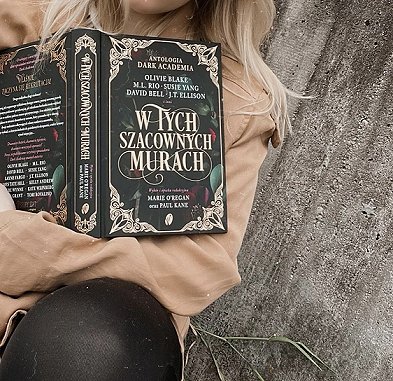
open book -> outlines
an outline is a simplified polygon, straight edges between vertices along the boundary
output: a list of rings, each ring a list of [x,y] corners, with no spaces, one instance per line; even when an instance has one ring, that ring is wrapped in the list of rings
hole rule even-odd
[[[0,182],[6,186],[15,202],[17,209],[35,212],[47,210],[62,224],[76,231],[98,237],[157,234],[217,233],[226,231],[226,210],[220,48],[218,44],[121,35],[112,36],[91,29],[74,29],[55,44],[43,46],[39,55],[37,42],[0,52]]]

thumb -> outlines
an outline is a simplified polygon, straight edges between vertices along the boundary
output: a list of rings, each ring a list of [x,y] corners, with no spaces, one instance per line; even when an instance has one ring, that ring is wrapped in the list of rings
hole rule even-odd
[[[6,188],[3,184],[0,184],[0,212],[8,210],[12,210],[15,209],[15,205],[14,202]]]

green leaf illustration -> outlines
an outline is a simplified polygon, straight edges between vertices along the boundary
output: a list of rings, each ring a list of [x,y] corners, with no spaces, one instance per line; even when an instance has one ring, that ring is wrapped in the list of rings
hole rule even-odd
[[[222,183],[222,176],[223,168],[222,164],[219,164],[215,166],[211,173],[210,178],[210,185],[213,193],[215,193],[215,192]]]
[[[62,165],[58,165],[55,170],[52,177],[53,192],[56,199],[57,200],[61,199],[60,198],[61,192],[62,192],[65,186],[65,175],[64,166]]]

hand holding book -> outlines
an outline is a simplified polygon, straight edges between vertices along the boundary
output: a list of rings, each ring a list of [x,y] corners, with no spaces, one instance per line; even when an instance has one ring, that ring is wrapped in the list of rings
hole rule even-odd
[[[0,212],[9,210],[13,210],[15,209],[15,205],[13,200],[12,200],[11,196],[4,185],[2,184],[0,184]]]

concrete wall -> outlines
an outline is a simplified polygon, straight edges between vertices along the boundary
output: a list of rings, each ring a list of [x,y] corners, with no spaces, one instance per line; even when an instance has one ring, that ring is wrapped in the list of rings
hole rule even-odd
[[[282,0],[277,2],[279,14],[275,30],[266,47],[266,59],[277,74],[290,88],[316,95],[316,100],[291,103],[294,132],[279,150],[272,150],[263,166],[249,227],[239,260],[243,283],[197,317],[200,324],[221,335],[263,335],[281,334],[304,342],[330,364],[338,373],[337,379],[348,381],[393,381],[393,74],[393,5],[391,0],[368,1],[364,0]],[[291,381],[332,380],[333,376],[315,369],[295,350],[284,344],[240,344],[243,352],[260,370],[266,381]],[[210,355],[200,342],[192,351],[187,373],[187,381],[218,381]],[[227,380],[240,381],[257,380],[237,357],[218,344],[219,359]]]

